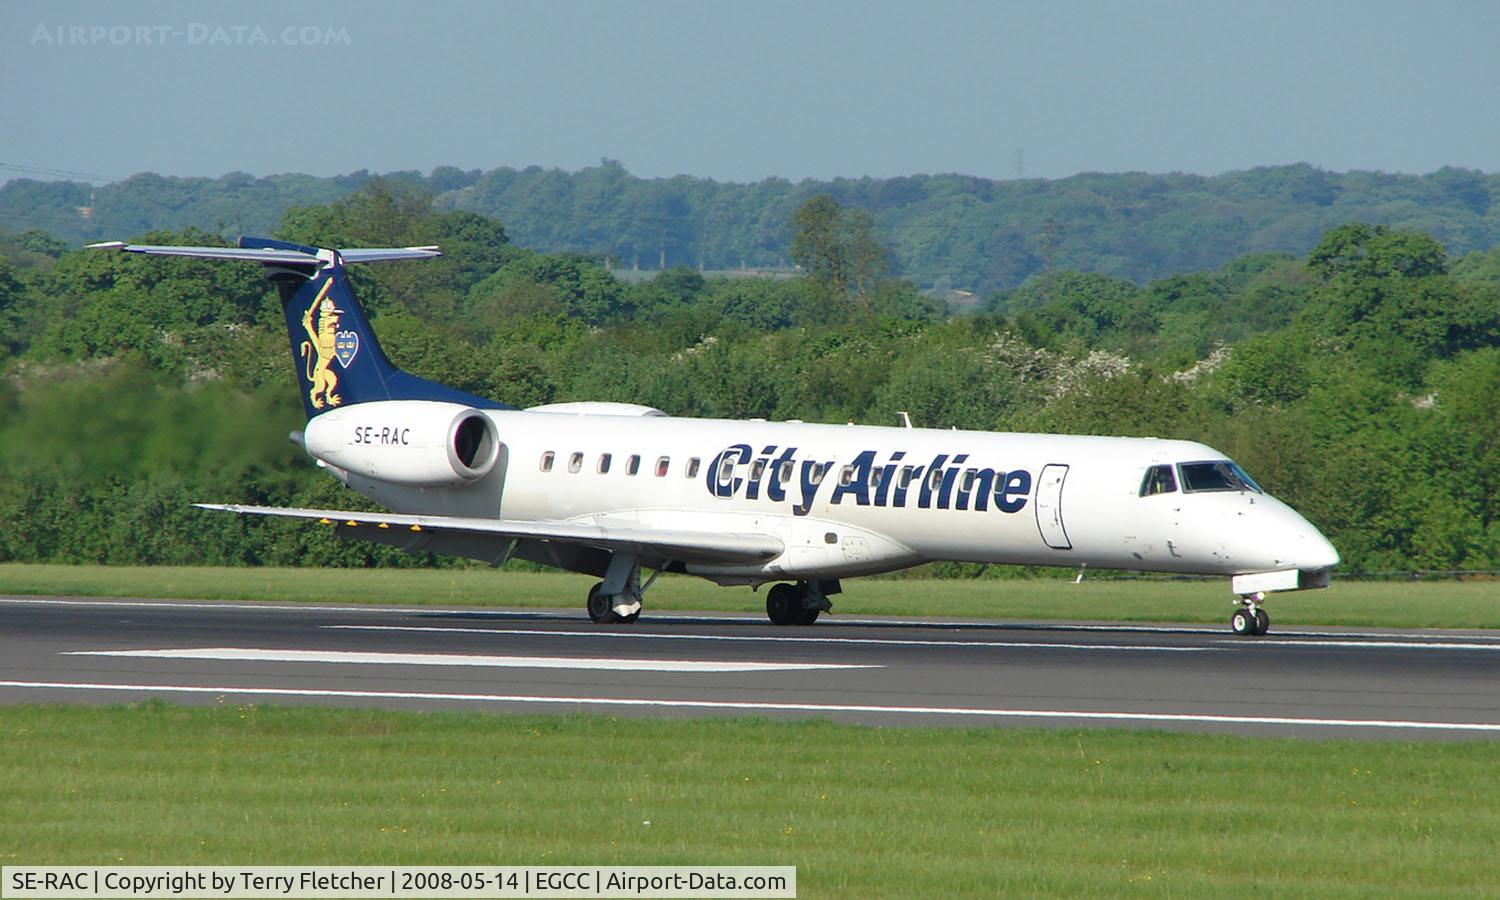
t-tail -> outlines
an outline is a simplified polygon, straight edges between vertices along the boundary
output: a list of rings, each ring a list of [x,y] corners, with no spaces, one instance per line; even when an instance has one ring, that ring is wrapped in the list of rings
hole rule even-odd
[[[142,245],[113,242],[91,245],[95,248],[130,252],[259,262],[266,267],[267,277],[276,285],[283,309],[303,405],[309,419],[334,408],[369,402],[391,400],[427,400],[451,402],[479,408],[506,409],[510,406],[411,375],[395,366],[383,352],[362,306],[354,296],[344,265],[350,263],[432,258],[441,255],[436,247],[379,248],[333,250],[256,237],[241,237],[238,248]]]

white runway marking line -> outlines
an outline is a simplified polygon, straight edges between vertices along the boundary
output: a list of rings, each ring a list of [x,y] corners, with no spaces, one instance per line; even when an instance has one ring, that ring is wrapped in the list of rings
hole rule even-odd
[[[228,600],[200,602],[141,600],[92,600],[76,599],[0,597],[0,603],[11,604],[159,609],[184,609],[210,611],[328,612],[369,613],[376,612],[402,614],[426,614],[446,612],[460,612],[460,610],[436,607],[359,606],[320,605],[297,603],[269,603]],[[515,612],[511,615],[535,615],[531,613]]]
[[[1277,725],[1307,727],[1388,729],[1397,730],[1500,732],[1500,723],[1381,720],[1161,713],[894,706],[737,701],[653,699],[383,691],[222,686],[0,681],[0,688],[297,697],[378,700],[413,700],[551,705],[726,710],[757,712],[859,713],[955,717],[1113,721],[1239,725]]]
[[[1104,632],[1113,633],[1223,635],[1226,630],[1199,623],[1184,623],[1180,625],[1136,625],[1124,623],[1078,623],[1063,621],[1052,623],[1028,621],[1008,624],[1004,618],[987,621],[965,620],[948,623],[936,621],[856,618],[829,618],[829,625],[879,625],[889,627],[903,626],[933,628],[948,625],[957,630],[982,629],[1052,632]],[[1225,637],[1218,643],[1245,645],[1276,642],[1280,638],[1363,638],[1402,639],[1419,644],[1458,640],[1495,643],[1483,647],[1500,649],[1500,634],[1437,634],[1417,632],[1382,631],[1299,630],[1291,628],[1274,627],[1272,638],[1258,637],[1251,640]],[[1282,643],[1307,643],[1300,641],[1282,641]]]
[[[1366,640],[1362,641],[1340,640],[1279,640],[1260,637],[1247,642],[1241,639],[1225,639],[1217,642],[1225,644],[1262,644],[1283,647],[1297,647],[1369,649],[1471,650],[1490,651],[1500,651],[1500,643],[1471,643],[1463,642]]]
[[[554,608],[516,609],[429,607],[316,605],[299,603],[272,603],[228,600],[206,602],[13,597],[0,595],[0,604],[179,609],[230,611],[302,612],[441,616],[445,615],[574,621],[582,617]],[[905,619],[860,617],[836,617],[830,614],[828,626],[851,625],[905,626],[929,628],[1058,631],[1084,631],[1179,634],[1222,634],[1222,630],[1194,622],[1177,625],[1139,625],[1123,623],[1019,622],[1008,625],[1006,619],[974,620]],[[1416,642],[1435,642],[1447,640],[1493,641],[1500,647],[1500,635],[1468,634],[1462,635],[1383,631],[1358,632],[1327,630],[1296,630],[1275,628],[1276,637],[1345,638],[1401,638]],[[694,623],[734,623],[767,624],[763,615],[730,613],[709,615],[658,610],[663,618]],[[1250,645],[1275,639],[1260,638],[1254,642],[1226,638],[1225,643]]]
[[[1342,647],[1347,648],[1500,651],[1500,643],[1474,643],[1437,639],[1428,641],[1352,640],[1294,640],[1226,638],[1215,641],[1220,647],[1186,647],[1161,645],[1085,644],[1054,642],[931,640],[884,638],[852,638],[831,636],[807,637],[770,635],[703,635],[632,631],[509,629],[451,626],[322,625],[324,629],[337,630],[487,634],[514,636],[541,636],[633,638],[668,640],[732,641],[919,646],[987,647],[1179,652],[1216,652],[1224,648],[1269,645],[1284,647]]]
[[[877,665],[679,660],[501,656],[378,652],[323,651],[240,648],[182,648],[90,651],[69,651],[62,655],[195,660],[438,666],[694,673],[732,673],[883,668]]]
[[[730,635],[705,635],[631,631],[511,629],[450,626],[322,625],[325,629],[342,630],[529,636],[627,638],[666,640],[764,642],[912,646],[999,648],[1184,652],[1189,653],[1218,652],[1218,648],[1144,645],[1082,644],[1051,642],[932,640],[885,638],[854,638],[830,636]]]

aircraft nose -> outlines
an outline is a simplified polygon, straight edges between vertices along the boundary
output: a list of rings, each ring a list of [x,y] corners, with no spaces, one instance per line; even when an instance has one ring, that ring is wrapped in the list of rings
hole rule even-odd
[[[1327,572],[1341,561],[1337,550],[1320,531],[1293,509],[1275,501],[1264,509],[1260,532],[1265,548],[1272,551],[1265,563],[1269,568],[1294,568],[1307,573]]]
[[[1324,571],[1332,568],[1340,562],[1341,558],[1337,550],[1325,536],[1308,522],[1303,533],[1299,536],[1301,546],[1296,557],[1298,570],[1313,572]]]

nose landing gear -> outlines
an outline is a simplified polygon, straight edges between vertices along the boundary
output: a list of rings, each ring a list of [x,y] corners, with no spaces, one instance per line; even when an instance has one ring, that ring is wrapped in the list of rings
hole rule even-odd
[[[1245,636],[1265,635],[1270,628],[1270,618],[1267,612],[1259,605],[1266,595],[1262,592],[1241,596],[1237,601],[1240,605],[1231,618],[1231,628],[1236,635]]]

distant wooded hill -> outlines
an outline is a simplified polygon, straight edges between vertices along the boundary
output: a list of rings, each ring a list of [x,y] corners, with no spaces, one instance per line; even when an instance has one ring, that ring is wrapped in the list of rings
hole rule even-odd
[[[470,210],[499,219],[516,244],[545,252],[577,252],[644,269],[681,265],[719,269],[784,266],[788,263],[791,215],[804,199],[821,192],[872,214],[877,237],[893,250],[892,270],[924,286],[990,292],[1013,287],[1048,269],[1096,272],[1142,282],[1176,273],[1216,269],[1235,257],[1264,250],[1306,254],[1333,225],[1357,221],[1422,231],[1439,239],[1454,256],[1500,244],[1500,215],[1491,200],[1500,190],[1500,175],[1450,168],[1422,176],[1362,172],[1330,173],[1302,163],[1215,175],[1084,174],[1057,180],[993,180],[955,174],[792,182],[773,178],[747,185],[696,178],[644,179],[633,176],[618,162],[607,160],[578,172],[539,168],[394,173],[383,177],[423,187],[440,208]],[[290,206],[328,203],[364,186],[375,176],[362,172],[329,178],[290,174],[256,178],[237,172],[215,179],[139,175],[100,188],[77,182],[10,181],[0,188],[0,227],[11,232],[40,227],[72,244],[166,229],[198,228],[227,235],[272,231]]]

